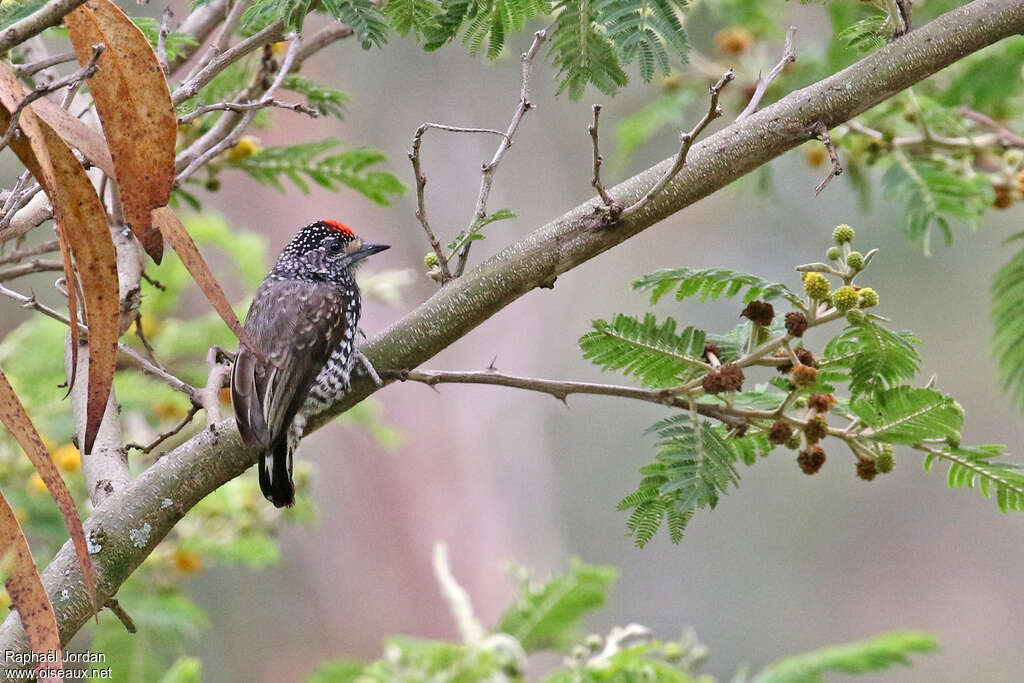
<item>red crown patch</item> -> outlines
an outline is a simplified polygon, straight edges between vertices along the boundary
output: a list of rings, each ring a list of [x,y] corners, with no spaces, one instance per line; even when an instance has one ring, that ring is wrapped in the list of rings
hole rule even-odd
[[[333,220],[325,220],[324,223],[331,229],[338,232],[348,236],[354,236],[353,231],[347,226],[337,221]]]

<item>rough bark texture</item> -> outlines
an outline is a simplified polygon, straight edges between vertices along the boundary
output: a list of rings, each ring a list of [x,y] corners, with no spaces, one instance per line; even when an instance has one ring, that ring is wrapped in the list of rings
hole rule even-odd
[[[721,188],[750,171],[809,139],[818,121],[831,129],[973,52],[1009,36],[1024,32],[1024,3],[1019,0],[976,0],[901,38],[836,75],[794,93],[693,146],[684,169],[657,198],[627,220],[608,227],[594,227],[596,199],[574,209],[503,250],[439,292],[372,340],[363,349],[377,368],[415,368],[529,290],[552,284],[556,277]],[[84,527],[101,548],[94,556],[100,602],[111,596],[184,514],[207,494],[250,467],[256,455],[243,448],[232,420],[211,427],[166,455],[126,487],[100,503]],[[64,643],[68,641],[93,614],[82,588],[72,547],[65,544],[42,575],[53,602]],[[621,205],[632,205],[673,163],[669,159],[611,189],[610,194]],[[0,627],[0,650],[27,651],[26,637],[14,613]],[[313,430],[377,390],[369,381],[359,381],[347,397],[309,427]]]

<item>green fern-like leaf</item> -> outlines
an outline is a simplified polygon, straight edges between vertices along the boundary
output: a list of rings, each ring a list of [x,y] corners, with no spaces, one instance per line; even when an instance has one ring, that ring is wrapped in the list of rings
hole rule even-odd
[[[517,639],[528,654],[543,649],[563,649],[573,642],[577,625],[586,614],[603,605],[610,590],[619,573],[613,567],[588,565],[572,558],[567,572],[555,576],[539,587],[532,587],[523,594],[517,602],[502,615],[495,631],[508,634]]]
[[[930,449],[923,467],[929,472],[936,462],[941,460],[948,463],[947,483],[951,489],[970,488],[978,488],[987,499],[994,493],[998,507],[1004,513],[1012,510],[1024,512],[1024,465],[1008,462],[993,462],[992,459],[1005,455],[1005,447],[1001,445],[985,445],[973,447],[949,447],[942,449]]]
[[[604,29],[597,25],[598,14],[596,3],[592,0],[562,0],[556,4],[557,15],[552,37],[553,62],[558,69],[559,86],[558,93],[567,91],[572,99],[579,99],[589,83],[605,94],[611,96],[628,83],[628,77],[622,67],[619,55]]]
[[[441,9],[432,0],[391,0],[384,6],[383,13],[387,18],[392,29],[400,35],[405,36],[412,33],[415,38],[422,39],[432,28],[436,17]]]
[[[327,140],[319,142],[267,148],[248,158],[230,162],[230,165],[245,171],[256,180],[284,192],[283,178],[290,179],[303,193],[308,193],[310,188],[307,178],[325,189],[336,191],[341,184],[362,194],[379,205],[387,206],[393,197],[405,191],[404,185],[391,173],[384,171],[372,171],[368,168],[387,160],[382,152],[367,148],[360,148],[329,155],[324,154],[339,144],[337,140]]]
[[[876,393],[872,398],[858,398],[850,403],[850,410],[860,418],[862,423],[871,429],[871,437],[881,442],[915,445],[929,439],[959,439],[963,423],[963,410],[952,398],[931,389],[901,386]]]
[[[613,370],[637,377],[644,385],[656,387],[670,387],[709,368],[702,358],[705,340],[705,333],[690,326],[677,334],[675,321],[669,317],[661,326],[653,314],[646,314],[642,321],[630,316],[619,314],[610,322],[599,320],[593,322],[594,331],[584,335],[579,341],[585,357],[607,370]]]
[[[921,341],[910,332],[889,330],[882,325],[883,318],[871,315],[866,317],[863,322],[848,326],[842,334],[832,340],[826,345],[822,359],[819,363],[819,370],[829,373],[830,381],[841,381],[845,377],[841,374],[832,374],[838,369],[849,369],[850,395],[854,397],[864,394],[874,394],[899,385],[915,376],[919,370],[921,359],[915,347]]]
[[[931,233],[934,225],[940,230],[947,245],[952,243],[953,233],[948,219],[953,218],[964,222],[972,230],[976,229],[984,212],[992,205],[994,197],[990,182],[982,173],[969,179],[950,170],[945,163],[929,159],[908,159],[902,155],[895,155],[896,162],[882,175],[885,197],[905,201],[907,205],[906,231],[911,239],[921,244],[925,254],[930,254]]]
[[[733,298],[743,292],[743,303],[749,303],[756,299],[770,300],[782,296],[790,300],[797,300],[797,296],[783,284],[767,281],[757,276],[724,268],[712,268],[700,270],[694,270],[687,268],[660,269],[633,282],[633,289],[650,291],[650,303],[657,303],[664,295],[674,291],[675,300],[679,301],[691,297],[696,297],[701,301],[723,297]]]
[[[387,42],[387,26],[376,4],[369,0],[322,0],[322,5],[329,14],[352,28],[363,49],[369,49],[374,46],[379,47]]]
[[[636,491],[624,497],[617,506],[621,510],[634,510],[627,522],[628,532],[638,547],[646,546],[666,520],[672,543],[680,543],[686,526],[697,508],[713,508],[730,485],[738,486],[739,477],[733,465],[740,456],[746,461],[757,447],[753,441],[742,446],[739,457],[731,440],[726,440],[718,430],[705,421],[694,423],[689,414],[681,413],[656,423],[648,431],[657,432],[659,438],[655,461],[641,469],[642,479]]]
[[[882,47],[888,42],[893,30],[887,13],[881,13],[872,15],[858,21],[840,32],[837,36],[846,46],[863,53],[872,52]]]
[[[670,61],[673,56],[685,60],[689,46],[680,18],[685,1],[673,0],[595,0],[596,21],[606,29],[608,37],[615,46],[623,64],[637,63],[644,82],[650,82],[658,71],[667,76],[671,70]]]
[[[550,0],[441,0],[440,14],[435,14],[431,23],[424,26],[422,33],[425,39],[425,49],[433,50],[455,39],[461,31],[463,45],[474,55],[479,54],[487,44],[486,53],[489,59],[496,59],[501,53],[509,36],[513,33],[521,30],[528,20],[551,13]]]
[[[880,671],[898,664],[910,665],[910,653],[928,653],[939,649],[934,637],[927,633],[915,632],[892,632],[862,642],[828,647],[805,654],[784,658],[770,665],[753,679],[753,683],[821,683],[826,672],[857,674]]]
[[[1004,388],[1019,408],[1024,409],[1024,313],[1024,239],[1024,231],[1011,237],[1008,243],[1016,242],[1022,245],[1020,250],[1004,265],[997,272],[993,280],[991,316],[994,328],[993,344]]]
[[[349,95],[345,92],[322,85],[302,76],[290,75],[285,78],[283,88],[305,96],[307,106],[318,111],[322,115],[330,115],[340,120],[344,117],[346,106],[349,100]]]

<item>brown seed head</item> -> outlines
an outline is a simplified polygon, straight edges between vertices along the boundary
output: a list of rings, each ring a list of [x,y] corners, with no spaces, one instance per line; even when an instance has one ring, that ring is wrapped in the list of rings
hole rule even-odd
[[[781,420],[775,422],[770,429],[768,437],[771,443],[780,445],[787,443],[793,434],[793,430],[790,424]]]
[[[816,474],[821,469],[827,458],[824,450],[819,446],[813,446],[807,450],[801,451],[798,456],[797,462],[803,472],[808,475]]]
[[[835,397],[831,394],[822,394],[811,394],[808,398],[808,406],[812,409],[820,413],[827,413],[837,404]]]
[[[797,311],[786,313],[785,320],[785,324],[787,332],[794,337],[798,338],[802,337],[808,326],[807,320],[804,314]]]
[[[756,324],[767,327],[770,326],[775,314],[772,304],[762,301],[751,301],[740,314]]]

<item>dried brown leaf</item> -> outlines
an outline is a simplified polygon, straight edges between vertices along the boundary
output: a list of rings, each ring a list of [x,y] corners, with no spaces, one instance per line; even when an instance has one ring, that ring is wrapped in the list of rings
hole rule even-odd
[[[17,610],[32,650],[45,660],[53,656],[57,662],[41,663],[37,669],[60,670],[62,660],[60,636],[53,607],[44,587],[34,561],[25,535],[12,509],[6,499],[0,493],[0,557],[6,572],[5,585],[13,606]],[[63,681],[63,676],[39,677],[38,681]],[[0,397],[0,411],[6,413],[7,405]]]
[[[157,263],[162,259],[163,239],[151,220],[151,210],[167,204],[174,182],[174,157],[177,129],[177,123],[166,80],[153,49],[135,24],[111,0],[90,0],[64,18],[80,64],[87,64],[93,55],[92,45],[103,43],[107,48],[98,60],[99,71],[90,79],[90,87],[112,156],[126,220],[144,248]]]
[[[162,207],[153,211],[152,218],[181,260],[208,300],[224,321],[240,340],[253,350],[259,348],[247,341],[247,336],[219,284],[209,268],[187,230],[172,209],[168,207]]]
[[[23,406],[2,371],[0,371],[0,419],[28,456],[56,503],[64,519],[74,546],[82,574],[83,585],[95,608],[96,602],[95,597],[96,585],[81,519],[74,501],[64,481]]]
[[[69,244],[63,233],[63,230],[58,223],[57,229],[58,241],[60,247],[65,275],[65,284],[67,292],[71,342],[71,374],[68,380],[68,388],[64,398],[68,397],[74,387],[77,378],[78,360],[78,353],[80,344],[78,322],[77,289],[78,285]]]
[[[88,393],[83,453],[90,453],[104,413],[113,380],[117,351],[119,304],[116,253],[110,233],[104,208],[87,174],[72,152],[49,126],[40,120],[30,106],[22,110],[18,124],[24,136],[13,139],[10,146],[40,183],[50,199],[62,234],[67,240],[74,258],[84,297],[84,304],[90,341],[90,359],[88,371]],[[24,91],[10,67],[0,64],[0,125],[9,126],[10,114],[24,96]]]
[[[114,164],[105,140],[101,134],[54,102],[45,98],[41,98],[32,104],[33,110],[69,145],[79,150],[92,164],[101,169],[110,177],[116,177]]]

